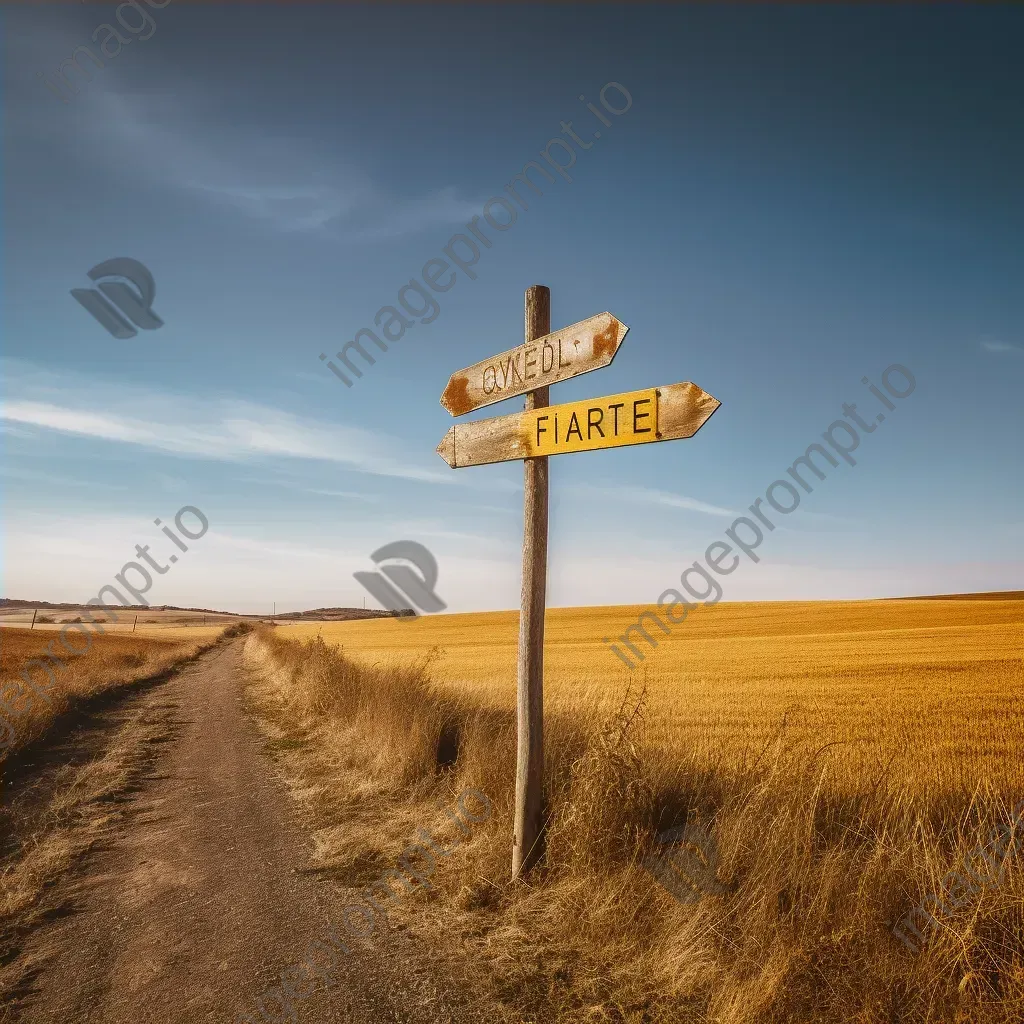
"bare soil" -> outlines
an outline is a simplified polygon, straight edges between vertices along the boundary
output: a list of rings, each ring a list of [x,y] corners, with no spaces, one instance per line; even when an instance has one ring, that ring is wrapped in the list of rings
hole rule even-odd
[[[28,850],[49,840],[43,806],[51,806],[63,787],[81,783],[81,764],[90,761],[106,765],[105,781],[62,826],[83,836],[75,862],[44,887],[33,910],[6,922],[1,1018],[29,1022],[132,1024],[256,1020],[318,1022],[402,1021],[417,1024],[499,1020],[492,1010],[473,1009],[432,970],[430,951],[399,930],[382,931],[360,944],[341,929],[341,909],[357,895],[312,867],[310,844],[259,731],[245,712],[239,640],[214,648],[174,675],[96,711],[55,748],[9,775],[2,822],[7,830],[4,870],[11,873]],[[326,944],[333,924],[351,950],[319,963],[325,973],[312,980],[304,970],[292,976],[292,999],[265,999],[266,1019],[257,1014],[256,999],[281,986],[281,973],[300,963],[314,939]]]

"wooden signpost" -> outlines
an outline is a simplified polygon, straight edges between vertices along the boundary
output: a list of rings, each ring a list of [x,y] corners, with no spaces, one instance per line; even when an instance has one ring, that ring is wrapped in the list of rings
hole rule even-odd
[[[526,395],[524,412],[453,425],[436,449],[452,469],[518,459],[524,460],[524,542],[517,689],[518,739],[512,877],[519,878],[539,856],[542,815],[543,750],[543,656],[548,520],[548,456],[692,437],[719,407],[719,401],[691,381],[549,407],[549,385],[610,364],[629,329],[608,311],[556,332],[550,333],[550,290],[543,286],[532,286],[526,293],[524,344],[452,374],[440,402],[454,416],[518,395]]]
[[[609,365],[617,352],[629,328],[609,313],[605,312],[557,332],[544,334],[519,346],[453,374],[441,397],[441,404],[455,416]]]
[[[451,427],[437,449],[442,458],[453,468],[691,437],[721,404],[693,383],[684,382],[654,388],[459,424]]]

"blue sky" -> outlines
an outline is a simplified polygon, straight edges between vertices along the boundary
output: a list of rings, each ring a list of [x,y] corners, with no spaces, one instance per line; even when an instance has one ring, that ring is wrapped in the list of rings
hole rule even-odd
[[[115,54],[64,104],[41,81],[115,16],[115,4],[23,6],[4,9],[3,595],[74,602],[91,596],[147,543],[159,559],[173,550],[153,522],[191,504],[208,516],[210,531],[152,584],[150,601],[251,612],[364,602],[352,572],[371,568],[370,551],[405,537],[428,545],[440,563],[439,594],[454,611],[518,606],[523,474],[519,462],[451,471],[433,451],[453,421],[437,401],[451,372],[521,342],[523,290],[537,282],[551,287],[553,329],[609,309],[631,328],[612,366],[553,387],[556,402],[692,379],[723,405],[694,439],[553,459],[549,605],[652,602],[853,402],[868,420],[881,408],[862,383],[896,362],[912,369],[917,387],[801,505],[723,585],[725,600],[881,596],[1021,587],[1024,577],[1023,388],[1024,378],[1024,143],[1020,131],[1024,10],[1005,8],[549,7],[203,6],[168,2]],[[591,145],[517,219],[444,294],[432,323],[416,323],[348,390],[317,357],[335,353],[412,279],[560,131],[562,120]],[[162,328],[115,341],[69,296],[96,263],[125,255],[152,271]],[[625,114],[607,113],[598,98],[605,83],[620,82],[632,99]],[[470,417],[516,412],[515,398]]]

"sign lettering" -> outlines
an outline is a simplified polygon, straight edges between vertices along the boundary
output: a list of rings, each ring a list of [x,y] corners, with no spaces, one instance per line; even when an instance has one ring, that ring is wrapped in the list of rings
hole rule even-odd
[[[610,364],[629,329],[611,314],[606,312],[498,355],[453,374],[441,397],[441,404],[453,415],[461,415],[473,410]]]
[[[457,424],[451,427],[437,449],[438,453],[453,468],[692,437],[720,405],[719,401],[690,381],[666,386],[520,412],[505,416]]]
[[[523,414],[527,422],[533,421],[528,457],[581,451],[640,443],[649,439],[641,435],[657,433],[657,396],[654,388],[624,396],[592,400],[530,411]]]

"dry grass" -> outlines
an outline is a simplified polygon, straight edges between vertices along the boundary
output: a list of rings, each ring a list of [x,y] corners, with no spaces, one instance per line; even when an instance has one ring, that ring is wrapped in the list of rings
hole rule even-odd
[[[61,645],[57,634],[36,628],[31,630],[6,627],[0,630],[0,691],[6,704],[0,713],[0,765],[8,757],[42,738],[56,719],[79,703],[106,691],[166,672],[210,646],[224,631],[223,627],[210,627],[210,635],[173,636],[164,628],[158,636],[110,634],[104,625],[104,634],[93,634],[87,650],[84,636],[77,630],[66,634],[69,645],[84,651],[78,655],[69,654]],[[38,689],[28,689],[19,673],[31,658],[50,666],[53,681],[40,664],[33,664],[28,673]],[[44,653],[51,640],[50,650],[65,666],[47,658]]]
[[[639,608],[562,610],[549,612],[546,683],[546,858],[527,886],[508,886],[514,746],[515,615],[497,614],[328,624],[323,636],[344,645],[344,658],[315,638],[304,645],[285,639],[317,629],[301,623],[250,639],[246,649],[264,714],[274,723],[299,795],[313,813],[323,863],[348,871],[388,861],[431,821],[438,794],[478,786],[494,801],[495,815],[467,849],[447,862],[437,893],[410,919],[451,953],[445,969],[458,973],[460,960],[488,967],[464,983],[489,986],[528,1020],[703,1021],[732,1024],[819,1022],[1018,1022],[1024,1018],[1024,868],[1009,862],[1002,886],[981,891],[948,917],[927,946],[915,957],[888,930],[1008,815],[1024,793],[1023,601],[907,601],[723,605],[694,613],[631,675],[600,641],[620,634]],[[658,831],[696,818],[716,836],[724,894],[681,905],[637,866]]]

